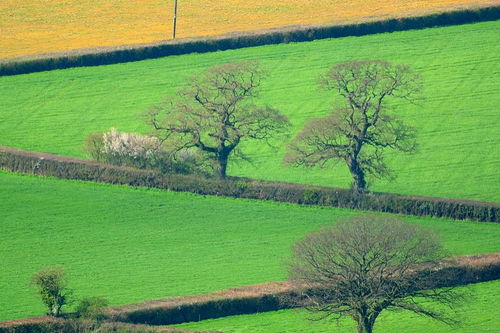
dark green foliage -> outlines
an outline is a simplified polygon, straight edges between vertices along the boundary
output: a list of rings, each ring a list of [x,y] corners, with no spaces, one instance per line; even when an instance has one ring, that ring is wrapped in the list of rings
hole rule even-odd
[[[260,33],[251,33],[185,41],[172,41],[151,44],[144,46],[119,49],[114,48],[101,48],[91,53],[82,53],[78,51],[31,59],[5,61],[0,64],[0,76],[7,75],[13,75],[75,67],[104,65],[149,59],[182,54],[208,52],[271,44],[308,41],[327,38],[335,38],[349,36],[360,36],[369,34],[389,32],[468,23],[495,20],[500,19],[500,6],[493,6],[476,9],[467,9],[415,17],[410,17],[355,24],[327,26],[317,26],[277,29]]]
[[[63,269],[59,267],[48,267],[38,271],[33,275],[32,280],[33,285],[37,288],[37,292],[45,305],[48,307],[48,314],[57,317],[60,315],[62,307],[67,304],[71,292],[67,287],[67,281]]]
[[[72,320],[65,320],[61,318],[45,318],[38,320],[14,321],[9,325],[0,326],[0,333],[84,333],[90,331],[90,326],[87,322]]]
[[[105,312],[105,308],[108,304],[107,300],[101,297],[88,297],[81,299],[75,310],[77,316],[81,318],[93,320],[98,321],[105,319],[106,315]]]
[[[268,182],[246,179],[231,178],[224,180],[188,175],[171,174],[163,175],[152,171],[113,166],[107,164],[92,162],[46,154],[26,152],[0,146],[0,168],[16,172],[26,173],[70,179],[137,186],[141,186],[207,195],[225,196],[239,198],[244,198],[313,205],[318,205],[421,216],[447,217],[459,220],[470,220],[496,222],[500,222],[500,204],[474,201],[425,197],[418,197],[379,193],[356,194],[346,189],[333,188],[274,182]]]
[[[278,310],[289,307],[280,303],[279,295],[264,295],[264,296],[237,298],[227,298],[219,300],[189,304],[185,304],[175,307],[158,307],[144,308],[133,311],[121,313],[115,320],[126,322],[154,325],[168,325],[181,323],[235,315],[246,314]]]
[[[123,323],[110,322],[98,323],[86,320],[75,319],[49,318],[35,318],[32,320],[25,320],[13,321],[6,325],[0,325],[0,333],[158,333],[162,332],[169,333],[200,333],[205,332],[207,333],[215,331],[199,331],[162,327],[158,327],[143,325],[135,325]]]

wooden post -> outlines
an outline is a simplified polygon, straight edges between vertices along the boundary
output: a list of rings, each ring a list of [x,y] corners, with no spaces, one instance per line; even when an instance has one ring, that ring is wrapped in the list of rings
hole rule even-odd
[[[177,38],[176,37],[176,27],[177,11],[177,6],[178,0],[174,0],[174,7],[173,24],[173,39]]]

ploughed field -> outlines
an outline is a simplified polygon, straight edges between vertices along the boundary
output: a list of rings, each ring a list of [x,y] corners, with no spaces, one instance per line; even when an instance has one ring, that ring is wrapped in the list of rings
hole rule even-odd
[[[76,298],[87,296],[101,296],[109,299],[112,305],[130,303],[169,296],[195,294],[243,285],[286,279],[285,262],[290,253],[291,245],[308,232],[333,223],[341,218],[364,213],[345,209],[312,207],[251,200],[211,197],[142,188],[136,188],[22,175],[0,171],[0,255],[2,266],[0,273],[0,321],[40,315],[45,311],[29,283],[31,275],[42,267],[60,265],[65,269]],[[437,231],[441,236],[445,248],[450,255],[500,252],[500,229],[498,224],[454,221],[445,219],[406,217],[404,219]],[[483,310],[491,311],[491,304],[485,304]]]
[[[419,150],[416,154],[388,153],[388,160],[397,177],[395,181],[369,179],[373,191],[490,201],[500,201],[500,183],[498,149],[500,138],[500,92],[500,45],[498,41],[500,21],[465,25],[282,45],[275,45],[203,54],[194,54],[106,66],[61,70],[0,78],[0,144],[29,150],[83,157],[82,143],[89,133],[109,130],[113,126],[122,131],[149,132],[145,122],[140,116],[151,105],[159,102],[183,86],[186,78],[211,66],[232,61],[259,60],[269,73],[262,86],[260,102],[272,105],[288,115],[293,125],[292,134],[296,134],[308,119],[326,115],[334,103],[339,103],[340,99],[318,88],[318,76],[337,63],[359,59],[381,59],[409,65],[422,76],[424,87],[421,100],[416,104],[394,105],[396,114],[416,128]],[[351,179],[346,167],[341,164],[332,169],[306,170],[281,166],[286,141],[274,142],[279,148],[277,152],[259,142],[242,145],[242,149],[254,159],[254,164],[232,163],[229,168],[229,175],[301,183],[348,187]]]
[[[500,281],[495,281],[482,283],[461,287],[467,293],[474,295],[472,299],[457,310],[456,315],[463,321],[459,327],[451,327],[424,317],[407,312],[382,312],[375,325],[375,332],[394,332],[417,333],[425,332],[442,333],[448,333],[497,332],[500,325]],[[354,323],[351,319],[341,320],[338,324],[334,321],[311,321],[305,319],[312,318],[310,314],[302,310],[284,310],[251,315],[243,315],[203,321],[196,323],[189,323],[178,325],[179,327],[206,330],[211,329],[231,333],[242,333],[246,332],[261,333],[302,332],[317,333],[335,332],[340,333],[350,333],[356,330]]]
[[[0,6],[0,29],[2,36],[0,43],[0,58],[61,51],[82,48],[151,42],[168,39],[172,37],[172,26],[173,0],[143,0],[139,1],[105,0],[81,1],[75,0],[60,1],[56,0],[34,1],[3,0]],[[372,0],[368,1],[356,0],[345,1],[339,0],[293,0],[248,1],[238,0],[227,1],[209,0],[179,0],[177,36],[182,37],[204,36],[238,31],[242,31],[296,24],[321,23],[344,23],[386,18],[388,16],[404,16],[419,15],[448,10],[496,4],[495,0],[422,0],[418,1],[398,0],[389,1],[381,0]]]

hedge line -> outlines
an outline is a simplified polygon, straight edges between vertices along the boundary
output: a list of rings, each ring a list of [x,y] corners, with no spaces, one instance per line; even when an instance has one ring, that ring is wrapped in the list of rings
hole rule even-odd
[[[288,299],[290,295],[296,295],[298,287],[288,282],[271,282],[257,285],[234,288],[201,295],[174,297],[129,305],[107,308],[107,324],[109,328],[118,327],[123,323],[154,325],[171,325],[191,321],[195,321],[228,316],[278,310],[294,306],[283,303],[283,299]],[[491,254],[464,256],[442,260],[441,267],[432,274],[431,284],[425,287],[432,289],[442,287],[457,286],[500,279],[500,253]],[[79,321],[48,317],[35,318],[5,322],[0,322],[0,333],[18,333],[37,332],[41,333],[56,332],[74,333],[83,332],[78,330],[79,327],[87,327],[92,324]],[[158,328],[147,326],[129,326],[132,332],[165,332],[178,333],[191,331],[164,327]]]
[[[274,182],[269,182],[239,178],[234,178],[223,180],[186,175],[179,175],[173,174],[163,175],[148,171],[116,166],[72,158],[46,154],[28,152],[0,146],[0,167],[9,171],[70,179],[136,186],[141,186],[200,194],[275,201],[309,205],[318,205],[421,216],[445,217],[460,220],[469,220],[493,222],[500,222],[500,203],[492,203],[476,201],[399,195],[394,194],[372,193],[360,195],[346,189]]]
[[[0,62],[0,76],[21,74],[74,67],[106,65],[197,52],[209,52],[255,46],[293,42],[300,42],[328,38],[335,38],[349,36],[360,36],[370,34],[390,32],[469,23],[475,22],[496,20],[500,18],[500,6],[487,7],[471,9],[463,9],[421,16],[388,19],[354,24],[288,27],[245,33],[236,33],[213,37],[188,39],[168,41],[139,45],[133,45],[118,47],[107,47],[88,50],[79,50],[32,57],[32,56],[9,59]]]
[[[194,296],[178,297],[113,308],[110,314],[111,320],[134,323],[140,323],[152,325],[169,325],[192,321],[196,321],[235,315],[272,311],[293,307],[282,301],[290,298],[287,296],[296,294],[297,288],[288,282],[272,282],[259,285],[230,289],[203,295]],[[444,287],[457,286],[500,279],[500,254],[464,256],[452,261],[444,260],[441,268],[433,273],[429,289]]]
[[[104,322],[100,323],[84,320],[47,317],[34,318],[18,320],[0,323],[0,333],[87,333],[96,331],[100,333],[117,333],[121,332],[138,333],[218,333],[214,331],[196,331],[184,329],[161,327],[157,327],[114,322]]]
[[[290,308],[280,303],[280,295],[265,295],[256,297],[230,298],[190,304],[185,304],[175,307],[152,307],[123,313],[114,318],[113,320],[134,323],[146,323],[150,325],[172,325],[187,322],[199,321],[209,319],[230,316],[265,312],[279,310],[279,309]]]

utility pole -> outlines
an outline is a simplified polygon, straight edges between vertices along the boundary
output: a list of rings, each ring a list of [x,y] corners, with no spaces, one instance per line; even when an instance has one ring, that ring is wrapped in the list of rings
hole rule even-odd
[[[173,24],[173,39],[177,38],[176,37],[176,29],[177,13],[177,6],[178,0],[174,0],[174,7]]]

